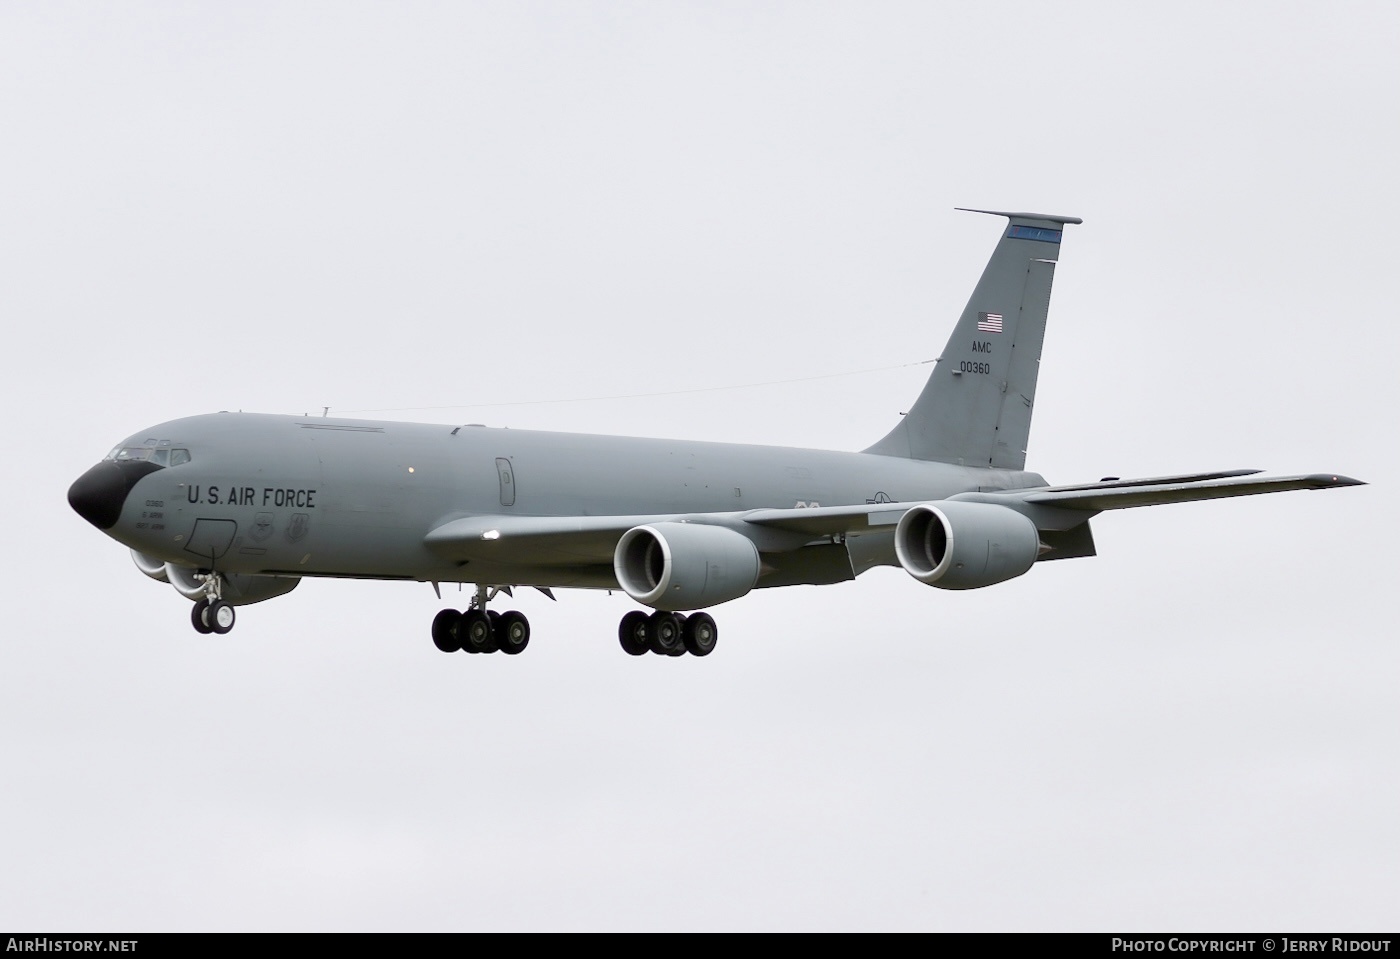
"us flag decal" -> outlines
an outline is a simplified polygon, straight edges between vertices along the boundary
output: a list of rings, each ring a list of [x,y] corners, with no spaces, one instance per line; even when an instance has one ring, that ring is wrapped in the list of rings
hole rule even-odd
[[[978,317],[977,329],[981,332],[998,333],[1003,333],[1003,315],[994,313],[979,312]]]

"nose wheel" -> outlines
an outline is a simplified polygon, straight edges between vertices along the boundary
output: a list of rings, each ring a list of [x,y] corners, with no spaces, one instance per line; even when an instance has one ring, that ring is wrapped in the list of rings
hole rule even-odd
[[[221,574],[215,572],[204,574],[205,588],[205,596],[196,601],[191,610],[191,620],[193,628],[199,633],[224,635],[231,631],[236,621],[236,612],[234,606],[221,598],[223,582]]]
[[[197,601],[191,609],[191,618],[194,629],[201,634],[226,634],[232,630],[236,620],[236,612],[234,607],[225,601],[217,600],[211,602],[206,598]]]
[[[209,634],[214,631],[209,623],[207,617],[209,602],[207,598],[203,598],[195,602],[191,610],[192,625],[196,631],[202,634]]]

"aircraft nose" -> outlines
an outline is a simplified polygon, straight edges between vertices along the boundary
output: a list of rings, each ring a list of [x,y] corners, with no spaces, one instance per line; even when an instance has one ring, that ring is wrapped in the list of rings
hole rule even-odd
[[[103,461],[89,469],[73,483],[68,492],[69,505],[81,516],[101,530],[107,530],[116,524],[127,496],[139,478],[161,467],[147,462],[118,463],[110,461]]]

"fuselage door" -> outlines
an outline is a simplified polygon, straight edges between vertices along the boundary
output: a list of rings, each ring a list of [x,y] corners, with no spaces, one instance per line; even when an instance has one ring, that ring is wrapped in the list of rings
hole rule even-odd
[[[511,461],[504,457],[496,459],[500,488],[500,502],[503,507],[513,506],[515,502],[515,482]]]
[[[229,549],[237,532],[237,524],[235,520],[200,518],[195,521],[194,529],[184,546],[185,550],[201,558],[209,560],[209,566],[213,568],[215,561]]]

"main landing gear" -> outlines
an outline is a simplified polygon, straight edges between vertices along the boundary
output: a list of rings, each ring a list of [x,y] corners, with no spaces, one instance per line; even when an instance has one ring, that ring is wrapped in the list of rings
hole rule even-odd
[[[517,655],[529,644],[530,628],[528,620],[522,613],[513,610],[501,614],[486,608],[486,603],[498,593],[500,589],[479,586],[469,609],[461,612],[453,609],[442,609],[432,622],[432,638],[438,649],[444,652],[492,653],[499,650],[509,655]]]
[[[468,610],[443,609],[433,619],[431,633],[435,646],[443,652],[493,653],[499,651],[512,655],[522,652],[530,641],[530,626],[527,618],[516,610],[500,613],[486,608],[487,603],[500,592],[502,588],[479,586]],[[619,626],[619,640],[624,651],[635,657],[649,652],[665,656],[708,656],[716,647],[719,630],[713,618],[705,612],[685,614],[660,611],[649,613],[635,609],[623,617]]]
[[[688,653],[695,656],[706,656],[715,649],[718,633],[714,619],[706,613],[700,612],[684,615],[672,612],[657,611],[650,614],[637,610],[624,615],[619,626],[619,640],[624,651],[633,656],[639,656],[651,652],[659,655],[678,656]]]
[[[201,634],[227,634],[234,626],[236,619],[235,607],[222,599],[223,577],[217,571],[197,575],[204,580],[205,596],[195,602],[191,611],[191,618],[194,629]]]

